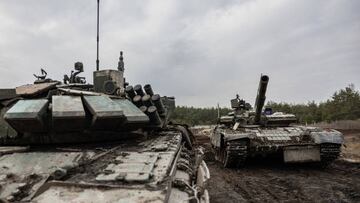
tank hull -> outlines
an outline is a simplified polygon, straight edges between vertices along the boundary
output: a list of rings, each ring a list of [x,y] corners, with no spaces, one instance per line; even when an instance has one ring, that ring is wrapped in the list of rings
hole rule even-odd
[[[203,154],[202,150],[193,148],[190,137],[191,133],[185,126],[169,124],[169,120],[175,104],[174,97],[157,97],[157,102],[161,102],[163,110],[160,114],[155,106],[148,106],[151,110],[141,111],[131,100],[128,96],[120,95],[110,95],[89,90],[82,85],[72,84],[54,86],[43,83],[34,85],[26,85],[23,89],[26,95],[17,95],[11,99],[0,100],[0,201],[13,202],[193,202],[209,202],[209,196],[206,189],[208,180],[210,176],[208,168],[202,158]],[[155,115],[158,122],[153,121]]]
[[[120,201],[131,202],[146,202],[156,200],[162,202],[174,202],[187,201],[193,194],[182,185],[192,185],[194,173],[198,183],[204,188],[210,173],[202,160],[196,160],[196,156],[183,146],[182,133],[173,129],[154,134],[150,139],[136,137],[132,139],[110,143],[79,145],[70,145],[62,146],[56,145],[32,147],[0,147],[1,185],[0,198],[10,201],[54,202],[66,202],[70,200],[74,202],[116,202]],[[200,199],[204,202],[208,198],[206,189]],[[200,161],[196,168],[193,168],[193,163]]]
[[[322,129],[318,128],[301,126],[277,127],[263,127],[257,126],[241,127],[236,130],[223,126],[217,126],[213,132],[211,139],[212,145],[216,153],[218,160],[222,162],[227,167],[232,167],[242,165],[246,159],[258,156],[265,157],[274,154],[280,155],[285,163],[301,163],[318,162],[326,165],[330,163],[338,157],[340,153],[340,148],[343,142],[343,135],[338,131],[331,129]],[[227,163],[226,160],[232,160],[232,163]]]

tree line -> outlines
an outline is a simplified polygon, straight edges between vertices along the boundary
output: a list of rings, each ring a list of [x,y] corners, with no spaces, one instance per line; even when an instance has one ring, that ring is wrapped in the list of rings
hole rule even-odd
[[[196,125],[208,125],[215,124],[217,123],[218,115],[218,111],[220,116],[228,114],[231,110],[232,109],[224,108],[219,108],[219,111],[218,109],[213,107],[211,108],[200,108],[181,106],[177,106],[172,116],[172,120],[178,123],[183,123],[191,126]]]
[[[325,121],[329,122],[339,120],[355,120],[360,118],[360,95],[359,91],[355,89],[354,85],[350,83],[350,85],[337,91],[326,101],[318,103],[311,101],[305,104],[295,104],[283,102],[278,103],[273,101],[267,102],[266,106],[272,108],[274,112],[282,112],[295,114],[297,116],[300,123],[315,123]],[[181,123],[185,123],[189,125],[205,125],[216,124],[218,116],[218,108],[200,108],[181,106],[177,106],[173,115],[173,121]],[[220,108],[219,111],[220,115],[225,115],[233,110],[226,108]]]

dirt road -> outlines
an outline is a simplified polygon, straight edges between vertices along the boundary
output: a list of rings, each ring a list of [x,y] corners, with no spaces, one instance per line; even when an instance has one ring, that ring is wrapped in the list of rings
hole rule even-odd
[[[207,162],[211,175],[210,186],[209,190],[211,202],[303,202],[360,202],[360,163],[352,163],[343,159],[338,160],[329,167],[324,170],[314,166],[296,165],[285,165],[279,160],[254,160],[250,162],[244,167],[240,169],[225,169],[219,164],[215,162],[211,153],[207,153]],[[355,147],[360,141],[360,132],[348,132],[345,136],[347,147],[344,151],[343,157],[352,159],[358,157],[360,149]],[[209,145],[204,142],[205,149],[209,149]]]
[[[313,167],[286,166],[280,163],[272,163],[252,164],[244,168],[236,170],[228,169],[224,169],[217,163],[209,161],[208,165],[210,169],[211,176],[210,187],[209,191],[212,202],[243,202],[247,201],[256,202],[341,202],[360,202],[360,170],[359,165],[350,164],[342,162],[337,162],[330,168],[323,170]]]

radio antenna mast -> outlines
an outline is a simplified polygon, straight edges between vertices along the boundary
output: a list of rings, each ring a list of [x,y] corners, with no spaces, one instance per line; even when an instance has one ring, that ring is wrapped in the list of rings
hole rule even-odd
[[[99,71],[99,8],[100,0],[97,0],[97,53],[96,66],[96,70]]]

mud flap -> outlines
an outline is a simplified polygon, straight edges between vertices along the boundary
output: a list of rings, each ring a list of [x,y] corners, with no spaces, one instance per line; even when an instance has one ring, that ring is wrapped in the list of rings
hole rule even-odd
[[[320,157],[320,147],[318,146],[289,146],[284,148],[284,162],[287,163],[294,163],[313,162],[318,162],[321,160]]]

